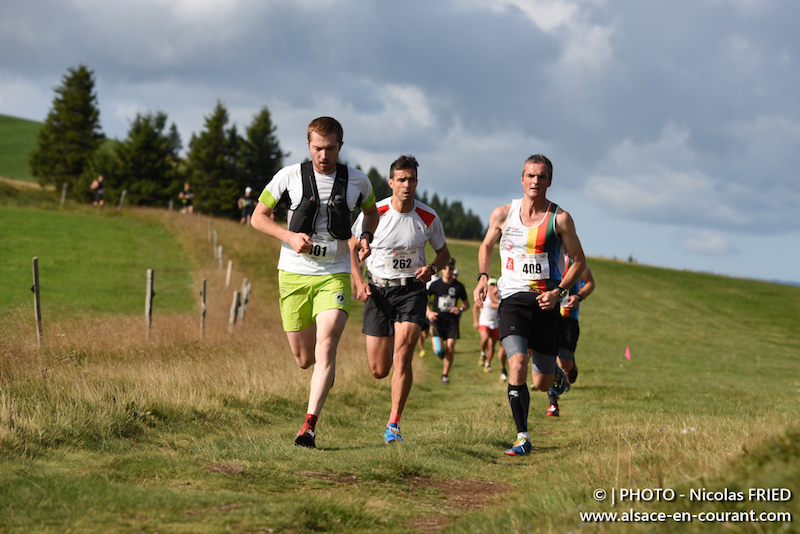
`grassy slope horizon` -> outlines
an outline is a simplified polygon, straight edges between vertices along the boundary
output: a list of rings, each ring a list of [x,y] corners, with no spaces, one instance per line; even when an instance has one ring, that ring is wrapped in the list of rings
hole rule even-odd
[[[238,532],[255,531],[414,532],[431,523],[449,532],[643,531],[647,525],[579,524],[578,511],[613,509],[590,498],[595,487],[704,487],[713,491],[797,485],[798,370],[800,289],[761,282],[664,269],[595,258],[589,259],[599,289],[584,303],[577,357],[581,373],[576,387],[562,398],[562,418],[544,418],[545,395],[532,392],[531,415],[534,453],[514,460],[501,455],[514,438],[503,384],[477,367],[477,333],[464,321],[450,388],[437,383],[442,364],[435,357],[415,358],[415,382],[402,423],[407,442],[397,449],[382,445],[379,430],[388,415],[388,383],[368,377],[360,332],[361,306],[355,305],[341,344],[337,380],[318,427],[321,451],[299,451],[289,445],[306,405],[308,377],[292,363],[277,316],[274,259],[277,246],[251,230],[228,221],[212,221],[237,269],[237,282],[245,275],[254,283],[253,319],[245,324],[247,335],[196,343],[177,331],[150,346],[128,340],[119,347],[84,346],[69,336],[21,369],[6,359],[0,413],[0,442],[4,450],[0,531],[54,531],[66,526],[85,531]],[[168,216],[161,210],[131,210],[127,216],[160,223],[177,237],[199,276],[206,276],[225,295],[206,240],[206,227],[187,217]],[[420,487],[419,480],[440,480],[453,486],[471,480],[508,484],[512,491],[486,508],[458,508],[443,489]],[[474,286],[476,242],[450,242],[469,293]],[[630,503],[638,510],[731,510],[741,503],[638,503]],[[61,413],[38,423],[35,435],[26,433],[25,413],[34,419],[42,407]],[[659,525],[660,530],[715,532],[715,525]],[[110,408],[102,397],[114,391],[120,413],[102,417]],[[90,392],[72,391],[70,376],[74,369]],[[755,525],[743,532],[780,531],[781,525]],[[799,511],[796,501],[766,509]],[[169,379],[175,386],[155,389],[150,383]],[[47,385],[36,378],[47,365]],[[60,396],[73,408],[61,412]],[[154,359],[165,375],[150,369]],[[23,358],[28,349],[10,347]],[[106,378],[103,362],[115,369]],[[216,313],[224,317],[227,300]]]
[[[0,114],[0,176],[7,178],[28,181],[33,181],[27,157],[36,146],[36,136],[43,123],[21,118]]]

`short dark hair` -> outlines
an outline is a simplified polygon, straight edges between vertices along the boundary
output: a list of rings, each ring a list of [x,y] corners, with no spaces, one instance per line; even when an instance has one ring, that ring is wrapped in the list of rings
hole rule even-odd
[[[553,167],[552,162],[545,156],[540,154],[536,154],[528,157],[525,161],[522,170],[522,174],[524,177],[525,167],[528,164],[544,164],[548,167],[550,181],[553,177]]]
[[[333,132],[337,135],[339,144],[343,142],[343,129],[340,123],[336,119],[329,117],[320,117],[313,120],[308,126],[307,136],[310,142],[310,136],[312,132],[316,133],[324,138]]]
[[[393,178],[396,170],[413,170],[416,179],[417,175],[418,163],[416,159],[413,155],[402,155],[392,163],[390,167],[390,174],[389,179]]]

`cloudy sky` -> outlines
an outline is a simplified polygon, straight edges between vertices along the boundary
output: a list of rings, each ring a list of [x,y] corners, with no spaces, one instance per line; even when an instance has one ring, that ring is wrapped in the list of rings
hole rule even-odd
[[[462,202],[487,222],[492,208],[521,195],[520,165],[531,153],[544,153],[554,161],[554,180],[548,196],[572,214],[585,250],[591,256],[637,260],[641,263],[744,277],[800,282],[800,31],[800,2],[785,0],[402,0],[138,0],[134,2],[99,0],[1,0],[0,5],[0,113],[40,121],[46,118],[57,86],[68,68],[83,64],[94,71],[105,135],[123,139],[136,112],[163,111],[177,124],[185,146],[220,100],[241,132],[264,105],[270,109],[288,164],[306,157],[305,125],[320,114],[337,117],[345,127],[343,158],[366,169],[374,165],[386,176],[390,162],[403,153],[413,153],[420,161],[420,189]]]

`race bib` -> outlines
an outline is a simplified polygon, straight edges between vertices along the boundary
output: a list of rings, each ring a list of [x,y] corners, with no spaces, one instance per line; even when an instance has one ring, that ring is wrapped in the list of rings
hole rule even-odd
[[[451,296],[438,296],[438,308],[440,312],[447,312],[456,305],[456,298]]]
[[[406,275],[413,274],[419,266],[418,253],[418,249],[412,250],[386,250],[384,265],[386,270],[394,277],[398,275]]]
[[[530,254],[522,254],[517,257],[514,263],[515,269],[515,274],[521,279],[530,281],[537,280],[545,280],[550,278],[549,265],[549,257],[547,252],[542,253]]]
[[[336,257],[338,244],[338,240],[331,237],[314,235],[312,238],[311,248],[310,252],[301,254],[301,255],[306,262],[321,265],[332,263]]]

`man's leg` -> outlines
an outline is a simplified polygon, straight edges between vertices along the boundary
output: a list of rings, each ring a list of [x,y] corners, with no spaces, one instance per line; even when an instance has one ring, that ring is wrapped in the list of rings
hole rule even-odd
[[[530,438],[528,431],[528,414],[530,403],[530,394],[526,383],[528,360],[527,341],[520,336],[509,336],[503,340],[509,344],[507,351],[514,354],[508,358],[509,369],[508,398],[517,431],[517,439],[514,446],[506,451],[506,455],[514,456],[527,454],[531,451]]]
[[[413,383],[413,375],[412,366],[413,350],[422,327],[412,322],[395,323],[394,352],[394,371],[392,377],[392,414],[401,414]]]
[[[335,361],[339,341],[347,320],[347,313],[338,309],[330,309],[319,313],[316,317],[316,345],[314,353],[315,361],[311,382],[308,409],[309,414],[319,415],[321,411],[333,382],[335,375]]]
[[[452,338],[447,338],[446,343],[445,356],[443,362],[443,378],[449,376],[449,371],[451,367],[454,360],[454,350],[456,339]]]

